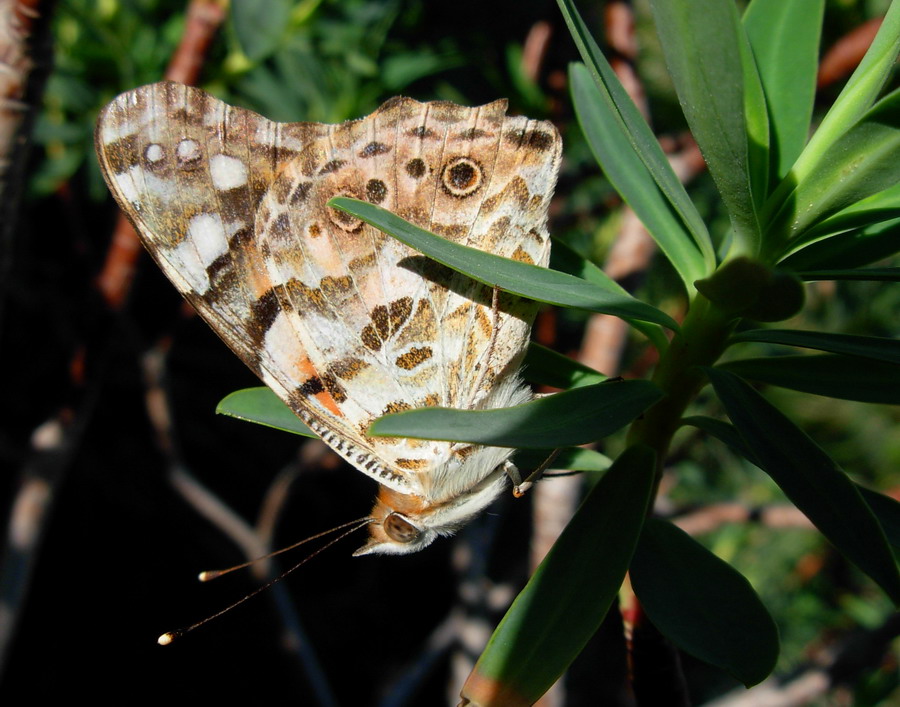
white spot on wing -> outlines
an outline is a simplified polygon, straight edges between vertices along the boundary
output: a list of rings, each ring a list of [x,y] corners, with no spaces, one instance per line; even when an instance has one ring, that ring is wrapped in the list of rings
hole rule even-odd
[[[140,173],[144,170],[139,166],[134,164],[127,172],[115,174],[114,178],[117,188],[124,199],[133,204],[137,204],[140,198],[139,191],[135,181],[136,177],[141,178]]]
[[[277,369],[288,372],[293,370],[299,361],[305,356],[305,352],[296,332],[284,311],[279,311],[266,333],[263,347],[269,358]]]
[[[158,144],[149,144],[144,154],[148,162],[154,163],[164,159],[164,152],[162,147]]]
[[[204,269],[210,265],[220,256],[225,254],[228,250],[227,236],[222,218],[218,214],[200,213],[190,220],[188,228],[188,240],[192,242],[196,249],[198,260]]]
[[[184,164],[194,162],[200,159],[201,155],[199,144],[194,139],[182,139],[176,147],[176,156],[180,163]]]
[[[244,185],[247,181],[247,167],[245,163],[234,157],[220,154],[212,157],[209,162],[210,173],[214,186],[220,190],[227,190]]]
[[[202,296],[209,288],[209,280],[205,265],[201,261],[198,251],[191,239],[185,239],[176,247],[167,252],[167,256],[173,263],[177,272],[186,282],[190,290]]]

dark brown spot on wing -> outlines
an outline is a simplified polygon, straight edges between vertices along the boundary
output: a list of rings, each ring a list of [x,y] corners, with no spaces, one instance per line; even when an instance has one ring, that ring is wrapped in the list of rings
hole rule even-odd
[[[384,409],[381,415],[393,414],[406,411],[412,409],[412,406],[405,402],[401,401],[391,401]]]
[[[390,303],[389,308],[389,318],[392,333],[397,331],[408,318],[412,310],[412,297],[403,297]]]
[[[325,296],[331,298],[349,292],[353,284],[353,280],[349,275],[336,277],[330,276],[326,276],[322,278],[319,284],[319,288]]]
[[[304,202],[306,199],[312,186],[312,182],[298,182],[290,198],[290,203],[295,206]]]
[[[431,358],[433,354],[431,347],[413,347],[407,352],[396,358],[396,365],[405,370],[411,370]]]
[[[418,126],[407,131],[407,135],[421,139],[430,138],[436,137],[436,133],[432,130],[423,125],[424,126]]]
[[[323,175],[336,172],[343,167],[346,163],[346,161],[338,159],[335,159],[330,161],[323,165],[319,171],[319,175]]]
[[[338,361],[334,363],[329,367],[331,372],[336,376],[346,380],[351,380],[356,377],[359,373],[369,367],[370,364],[358,358],[349,357]]]
[[[488,131],[473,127],[456,134],[454,137],[458,139],[471,141],[476,139],[485,137],[489,135]]]
[[[370,317],[375,330],[382,341],[386,340],[391,330],[389,313],[387,307],[383,305],[377,305],[370,314]]]
[[[475,194],[481,187],[483,180],[483,170],[480,164],[471,157],[455,157],[445,164],[441,174],[441,185],[446,193],[456,198],[464,198]]]
[[[296,388],[298,393],[305,397],[310,397],[325,391],[325,387],[321,378],[317,376],[313,376]]]
[[[256,330],[259,334],[260,338],[264,336],[276,318],[280,310],[280,306],[275,288],[270,288],[257,300],[251,306],[251,316],[256,325]]]
[[[365,159],[384,154],[390,151],[391,147],[381,142],[373,141],[368,144],[358,153],[360,158]]]
[[[284,240],[288,239],[291,232],[290,225],[290,218],[289,213],[285,211],[279,214],[271,224],[270,229],[273,237]]]
[[[379,204],[386,198],[388,191],[387,187],[382,180],[373,178],[368,181],[366,187],[366,198],[370,203]]]
[[[311,310],[322,312],[327,311],[327,301],[320,288],[311,288],[301,281],[297,279],[292,279],[284,285],[289,300],[293,302],[297,312],[302,315]]]
[[[347,395],[345,390],[337,381],[333,375],[327,373],[321,377],[325,389],[337,403],[344,403],[347,399]]]
[[[373,351],[377,351],[381,348],[383,341],[379,336],[375,328],[372,324],[369,324],[364,327],[361,333],[361,341],[366,347]]]
[[[427,169],[423,160],[419,158],[415,158],[406,163],[406,171],[412,178],[417,179],[421,178],[426,173]]]
[[[406,470],[420,470],[428,467],[429,464],[428,460],[422,459],[416,459],[400,458],[395,461],[396,466]]]

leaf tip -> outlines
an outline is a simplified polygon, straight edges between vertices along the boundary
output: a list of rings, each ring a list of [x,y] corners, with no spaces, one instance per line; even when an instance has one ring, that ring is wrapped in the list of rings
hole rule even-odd
[[[477,664],[467,679],[460,693],[461,701],[458,707],[527,707],[533,704],[534,700],[525,697],[509,683],[483,673]]]

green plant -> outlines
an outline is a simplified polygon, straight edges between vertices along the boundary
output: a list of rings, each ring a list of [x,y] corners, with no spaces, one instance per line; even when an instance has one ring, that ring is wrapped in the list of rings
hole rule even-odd
[[[809,141],[823,0],[754,0],[741,18],[731,0],[651,0],[661,43],[684,112],[732,222],[728,239],[716,244],[650,130],[622,88],[570,0],[558,1],[585,63],[570,67],[571,91],[579,121],[607,178],[641,219],[681,279],[691,306],[680,326],[660,310],[627,294],[593,265],[570,254],[565,259],[569,272],[546,270],[461,247],[415,227],[372,205],[340,197],[331,203],[376,226],[440,262],[485,283],[540,302],[621,316],[643,333],[660,354],[651,381],[612,381],[534,346],[526,369],[532,380],[570,389],[516,409],[473,412],[426,409],[381,418],[369,430],[375,434],[542,448],[583,444],[629,425],[626,451],[611,465],[500,624],[462,694],[476,704],[531,704],[557,679],[600,625],[629,568],[635,592],[652,623],[683,650],[726,671],[749,686],[770,674],[779,653],[776,626],[748,582],[739,573],[667,521],[646,519],[675,433],[685,425],[698,428],[766,472],[840,553],[876,582],[896,605],[900,600],[900,580],[895,553],[900,545],[900,506],[891,499],[857,485],[807,434],[751,386],[750,380],[834,398],[900,404],[900,343],[891,339],[757,326],[790,318],[804,307],[805,280],[900,281],[900,267],[865,267],[900,251],[900,187],[896,186],[900,153],[900,90],[878,99],[900,49],[900,5],[892,4],[873,46]],[[820,354],[728,359],[752,341],[817,350]],[[710,384],[731,421],[684,413],[706,385]],[[573,469],[598,465],[598,459],[567,453]]]

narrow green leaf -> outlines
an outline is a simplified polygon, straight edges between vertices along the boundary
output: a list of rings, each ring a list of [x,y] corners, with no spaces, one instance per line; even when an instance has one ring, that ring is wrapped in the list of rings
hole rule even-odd
[[[759,683],[774,669],[779,653],[778,630],[772,618],[747,580],[733,568],[674,525],[666,521],[651,518],[646,521],[631,564],[630,575],[635,593],[653,625],[683,650],[706,663],[719,667],[749,687]]]
[[[814,103],[824,0],[753,0],[743,15],[743,24],[748,36],[765,93],[771,129],[772,174],[777,179],[784,177],[802,150],[807,139]]]
[[[558,240],[554,240],[551,251],[550,267],[554,269],[593,283],[614,293],[628,295],[627,291],[611,278],[601,269],[589,260],[578,253],[567,244]],[[645,335],[659,352],[664,352],[668,346],[668,338],[660,325],[633,319],[625,319],[631,326]]]
[[[707,275],[715,268],[716,259],[709,234],[703,220],[668,161],[650,127],[621,84],[585,25],[572,0],[558,0],[558,4],[582,58],[611,112],[617,113],[616,123],[620,125],[623,137],[631,143],[633,149],[690,233],[698,249],[702,253]]]
[[[492,410],[464,410],[435,407],[417,409],[381,417],[370,425],[369,433],[378,436],[457,441],[493,446],[527,448],[547,448],[573,446],[598,440],[627,425],[662,396],[659,389],[650,382],[641,380],[611,380],[603,383],[577,388],[512,407]]]
[[[819,242],[824,238],[832,234],[842,233],[851,229],[866,228],[900,217],[900,182],[893,186],[854,203],[843,209],[809,229],[802,240],[810,243]],[[896,247],[900,251],[900,244]]]
[[[735,455],[746,459],[755,465],[760,466],[752,451],[737,431],[734,426],[724,421],[705,416],[689,416],[682,419],[681,424],[690,425],[702,430],[725,444]]]
[[[802,279],[807,281],[826,280],[873,281],[900,282],[900,268],[896,267],[884,267],[886,268],[844,269],[814,270],[798,272],[797,275]]]
[[[236,391],[223,398],[216,407],[216,413],[224,415],[304,436],[317,437],[269,387],[256,387]]]
[[[770,475],[790,499],[840,552],[882,587],[895,603],[900,603],[900,577],[896,562],[881,527],[855,486],[829,456],[799,428],[744,381],[734,374],[715,368],[706,371],[733,424],[754,454],[760,467]]]
[[[651,0],[651,6],[668,68],[673,80],[683,111],[731,217],[736,249],[734,255],[755,256],[759,250],[760,229],[754,206],[748,160],[748,137],[745,117],[743,69],[740,51],[742,30],[734,3],[720,0],[693,0],[689,2],[673,2],[666,0]]]
[[[649,501],[655,473],[655,455],[648,447],[632,447],[623,453],[595,486],[498,626],[460,694],[481,707],[517,707],[533,704],[560,676],[596,631],[617,594],[635,548]]]
[[[745,378],[786,388],[828,397],[874,403],[891,404],[900,404],[900,367],[889,363],[833,354],[814,355],[790,355],[774,357],[742,359],[719,364],[718,369],[726,370]]]
[[[739,46],[743,73],[744,108],[748,142],[747,156],[751,195],[754,203],[754,212],[761,211],[769,192],[771,147],[770,143],[771,139],[767,104],[762,82],[751,45],[742,25],[738,25]]]
[[[894,499],[859,485],[855,485],[879,522],[896,557],[900,558],[900,504]],[[733,425],[713,418],[698,416],[683,419],[684,424],[692,425],[701,429],[725,444],[738,456],[742,456],[758,467],[762,468],[762,464],[755,456]]]
[[[552,244],[550,262],[550,267],[554,269],[593,283],[614,294],[628,295],[627,291],[613,279],[606,274],[601,268],[580,254],[563,241],[553,239]]]
[[[523,364],[523,372],[525,379],[531,382],[566,389],[599,383],[607,379],[605,375],[566,356],[534,342],[530,342]]]
[[[626,202],[633,210],[679,274],[688,293],[694,292],[693,283],[707,274],[702,254],[681,220],[624,134],[625,129],[612,105],[606,101],[585,67],[580,64],[571,64],[569,73],[573,100],[580,125],[603,172]]]
[[[354,215],[431,258],[478,281],[524,297],[561,306],[577,308],[656,323],[675,329],[677,325],[669,316],[657,309],[627,295],[616,295],[606,289],[567,274],[501,257],[473,248],[451,242],[416,226],[388,211],[369,203],[345,197],[334,197],[327,204]]]
[[[291,2],[287,0],[232,0],[230,12],[231,25],[243,52],[251,62],[257,63],[268,57],[276,50],[286,34],[291,12]]]
[[[900,218],[895,218],[884,222],[834,235],[805,246],[780,262],[781,267],[796,271],[823,271],[827,269],[844,270],[865,266],[893,255],[900,251]]]
[[[519,469],[526,472],[537,468],[543,464],[552,453],[557,452],[550,466],[550,470],[563,470],[585,472],[595,471],[593,472],[605,471],[611,466],[612,460],[597,451],[578,447],[568,447],[557,450],[545,448],[541,449],[517,450],[514,455],[513,460]]]
[[[856,356],[878,360],[900,365],[900,340],[883,337],[873,337],[797,330],[755,329],[741,332],[730,337],[729,343],[756,342],[779,344],[814,349],[852,356]]]
[[[830,147],[793,191],[769,225],[769,231],[781,242],[791,249],[808,240],[819,238],[812,228],[834,214],[859,201],[897,185],[897,165],[900,160],[900,89],[890,94],[880,101]]]
[[[785,199],[793,186],[806,180],[820,158],[832,152],[834,143],[856,123],[872,106],[894,68],[900,46],[900,3],[893,2],[888,8],[886,15],[873,42],[860,63],[793,166],[790,175],[779,188],[780,197]],[[779,201],[776,194],[775,204]]]
[[[894,552],[896,558],[900,558],[900,504],[896,499],[858,485],[859,492],[867,503],[878,520]]]

